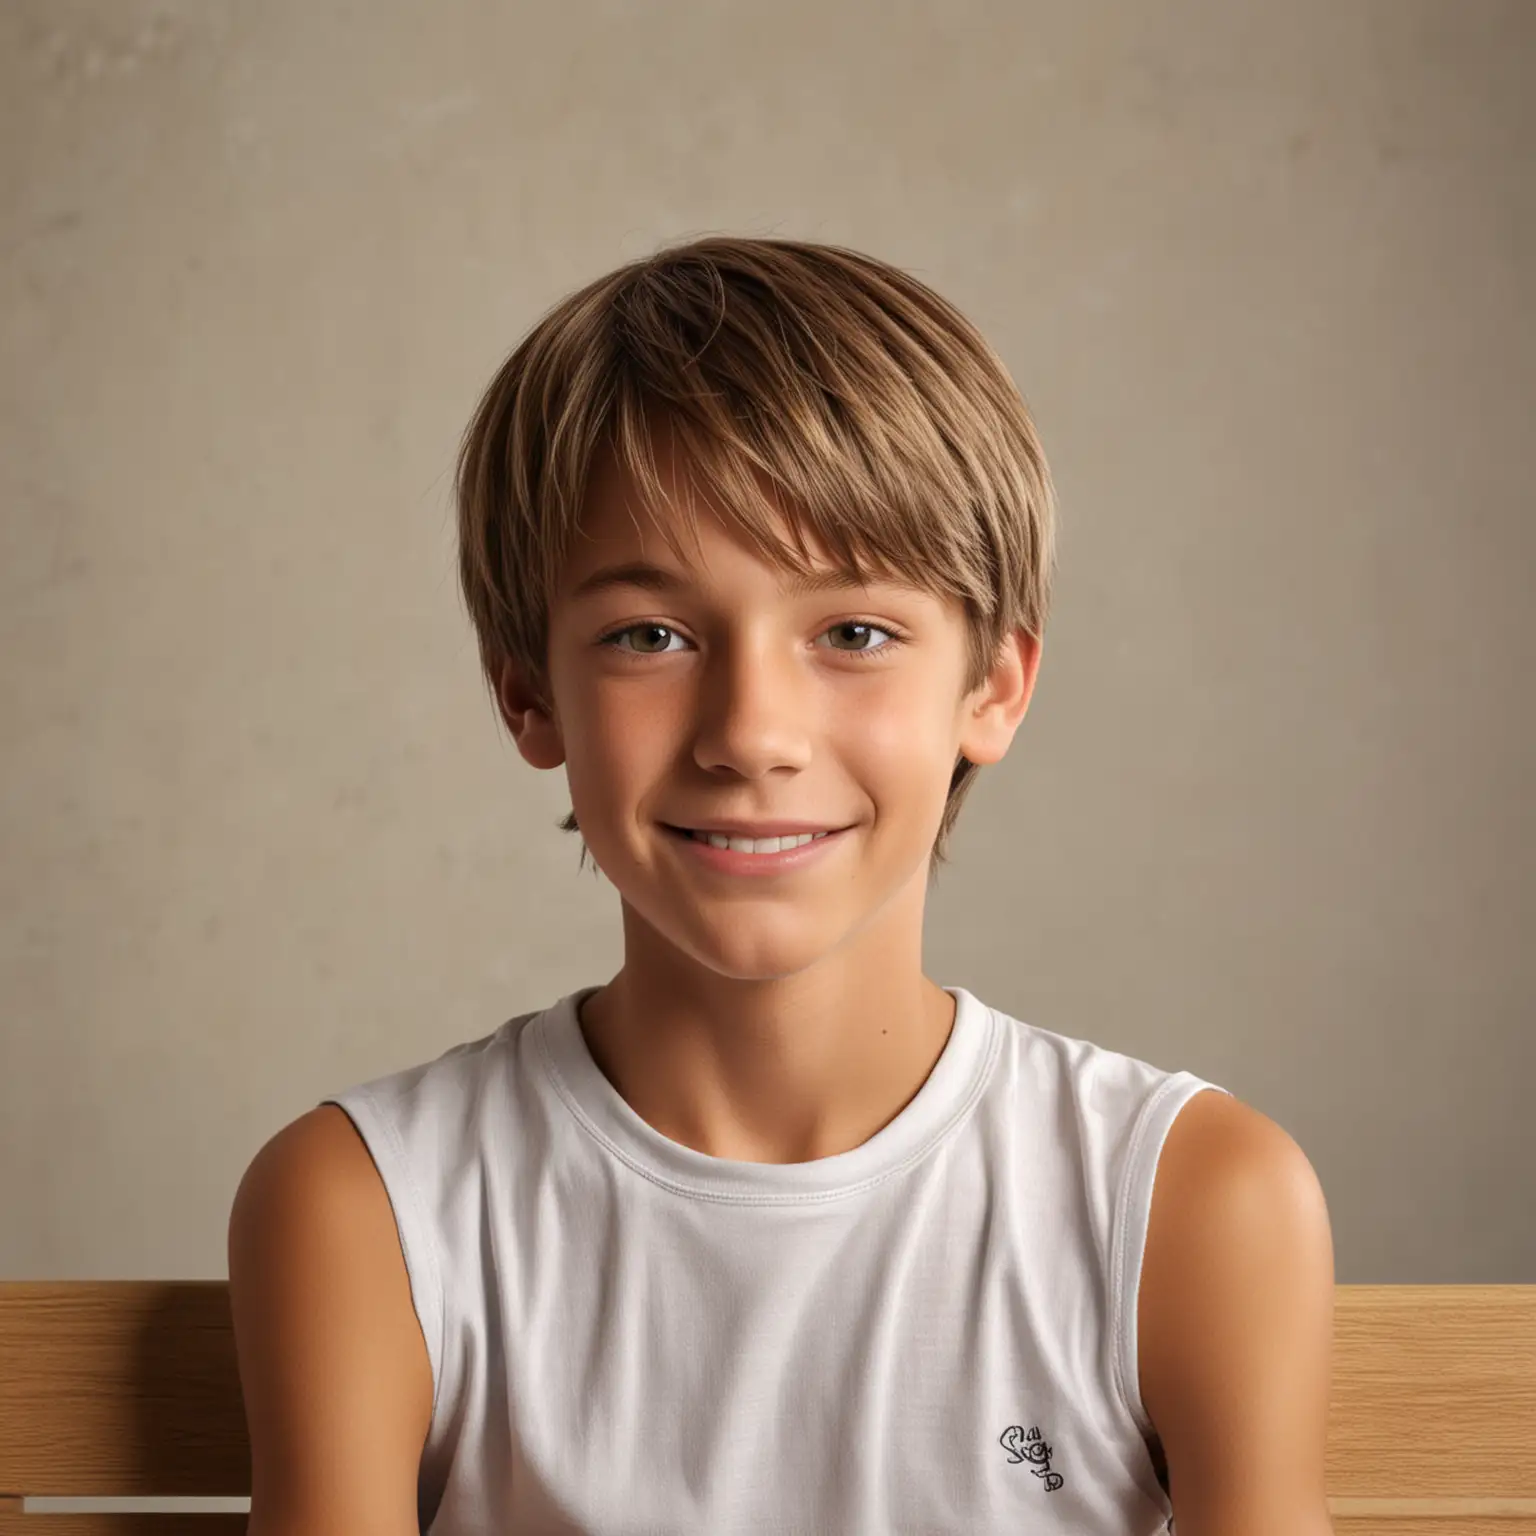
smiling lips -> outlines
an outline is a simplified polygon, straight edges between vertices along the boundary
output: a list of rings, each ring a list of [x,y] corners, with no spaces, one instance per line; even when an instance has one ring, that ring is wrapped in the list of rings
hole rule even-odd
[[[832,830],[761,837],[749,837],[702,830],[678,828],[684,835],[696,841],[704,842],[715,848],[758,854],[772,854],[799,847],[828,836]]]

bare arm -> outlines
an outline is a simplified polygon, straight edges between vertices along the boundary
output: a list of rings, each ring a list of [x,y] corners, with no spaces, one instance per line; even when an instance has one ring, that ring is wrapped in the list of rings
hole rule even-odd
[[[1205,1091],[1184,1108],[1171,1128],[1156,1177],[1139,1312],[1144,1346],[1141,1396],[1166,1451],[1175,1524],[1180,1536],[1333,1536],[1325,1482],[1334,1278],[1331,1226],[1322,1187],[1302,1150],[1279,1125],[1236,1099]]]
[[[417,1471],[430,1420],[433,1380],[388,1196],[365,1146],[341,1108],[325,1104],[277,1133],[253,1158],[234,1199],[228,1233],[230,1296],[240,1377],[251,1444],[253,1485],[248,1536],[329,1536],[348,1530],[378,1536],[417,1536]]]

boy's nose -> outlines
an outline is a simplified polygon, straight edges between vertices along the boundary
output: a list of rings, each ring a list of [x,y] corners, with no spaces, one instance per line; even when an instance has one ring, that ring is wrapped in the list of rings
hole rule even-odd
[[[701,688],[694,725],[693,753],[699,765],[712,771],[728,770],[754,779],[780,768],[803,769],[810,762],[815,707],[810,680],[797,675],[793,663],[777,665],[760,657],[736,658],[723,663]]]

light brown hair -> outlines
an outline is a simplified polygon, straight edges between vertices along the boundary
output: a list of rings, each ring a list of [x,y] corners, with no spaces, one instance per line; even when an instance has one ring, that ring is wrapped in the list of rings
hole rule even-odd
[[[1002,639],[1016,627],[1043,639],[1055,566],[1055,501],[1050,475],[1026,405],[1000,359],[968,320],[925,284],[887,263],[844,247],[801,241],[716,235],[665,248],[585,285],[549,310],[510,354],[487,388],[464,435],[456,469],[460,580],[493,700],[504,659],[514,659],[540,693],[547,689],[548,617],[598,454],[612,452],[679,561],[678,523],[697,539],[695,496],[701,490],[763,558],[781,570],[808,571],[807,530],[859,581],[891,575],[963,604],[970,638],[967,694],[985,681]],[[652,431],[662,423],[674,434],[686,478],[684,502],[668,502],[655,471]],[[929,872],[944,860],[947,839],[978,768],[961,756],[952,777]],[[579,832],[573,811],[559,826]]]

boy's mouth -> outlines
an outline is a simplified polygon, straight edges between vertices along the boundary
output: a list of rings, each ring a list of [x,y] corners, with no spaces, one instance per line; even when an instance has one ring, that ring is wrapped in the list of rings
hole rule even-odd
[[[751,838],[679,827],[670,824],[662,823],[666,830],[683,838],[704,843],[717,848],[749,853],[768,854],[787,851],[825,838],[842,829],[829,829],[820,832],[758,838]]]

